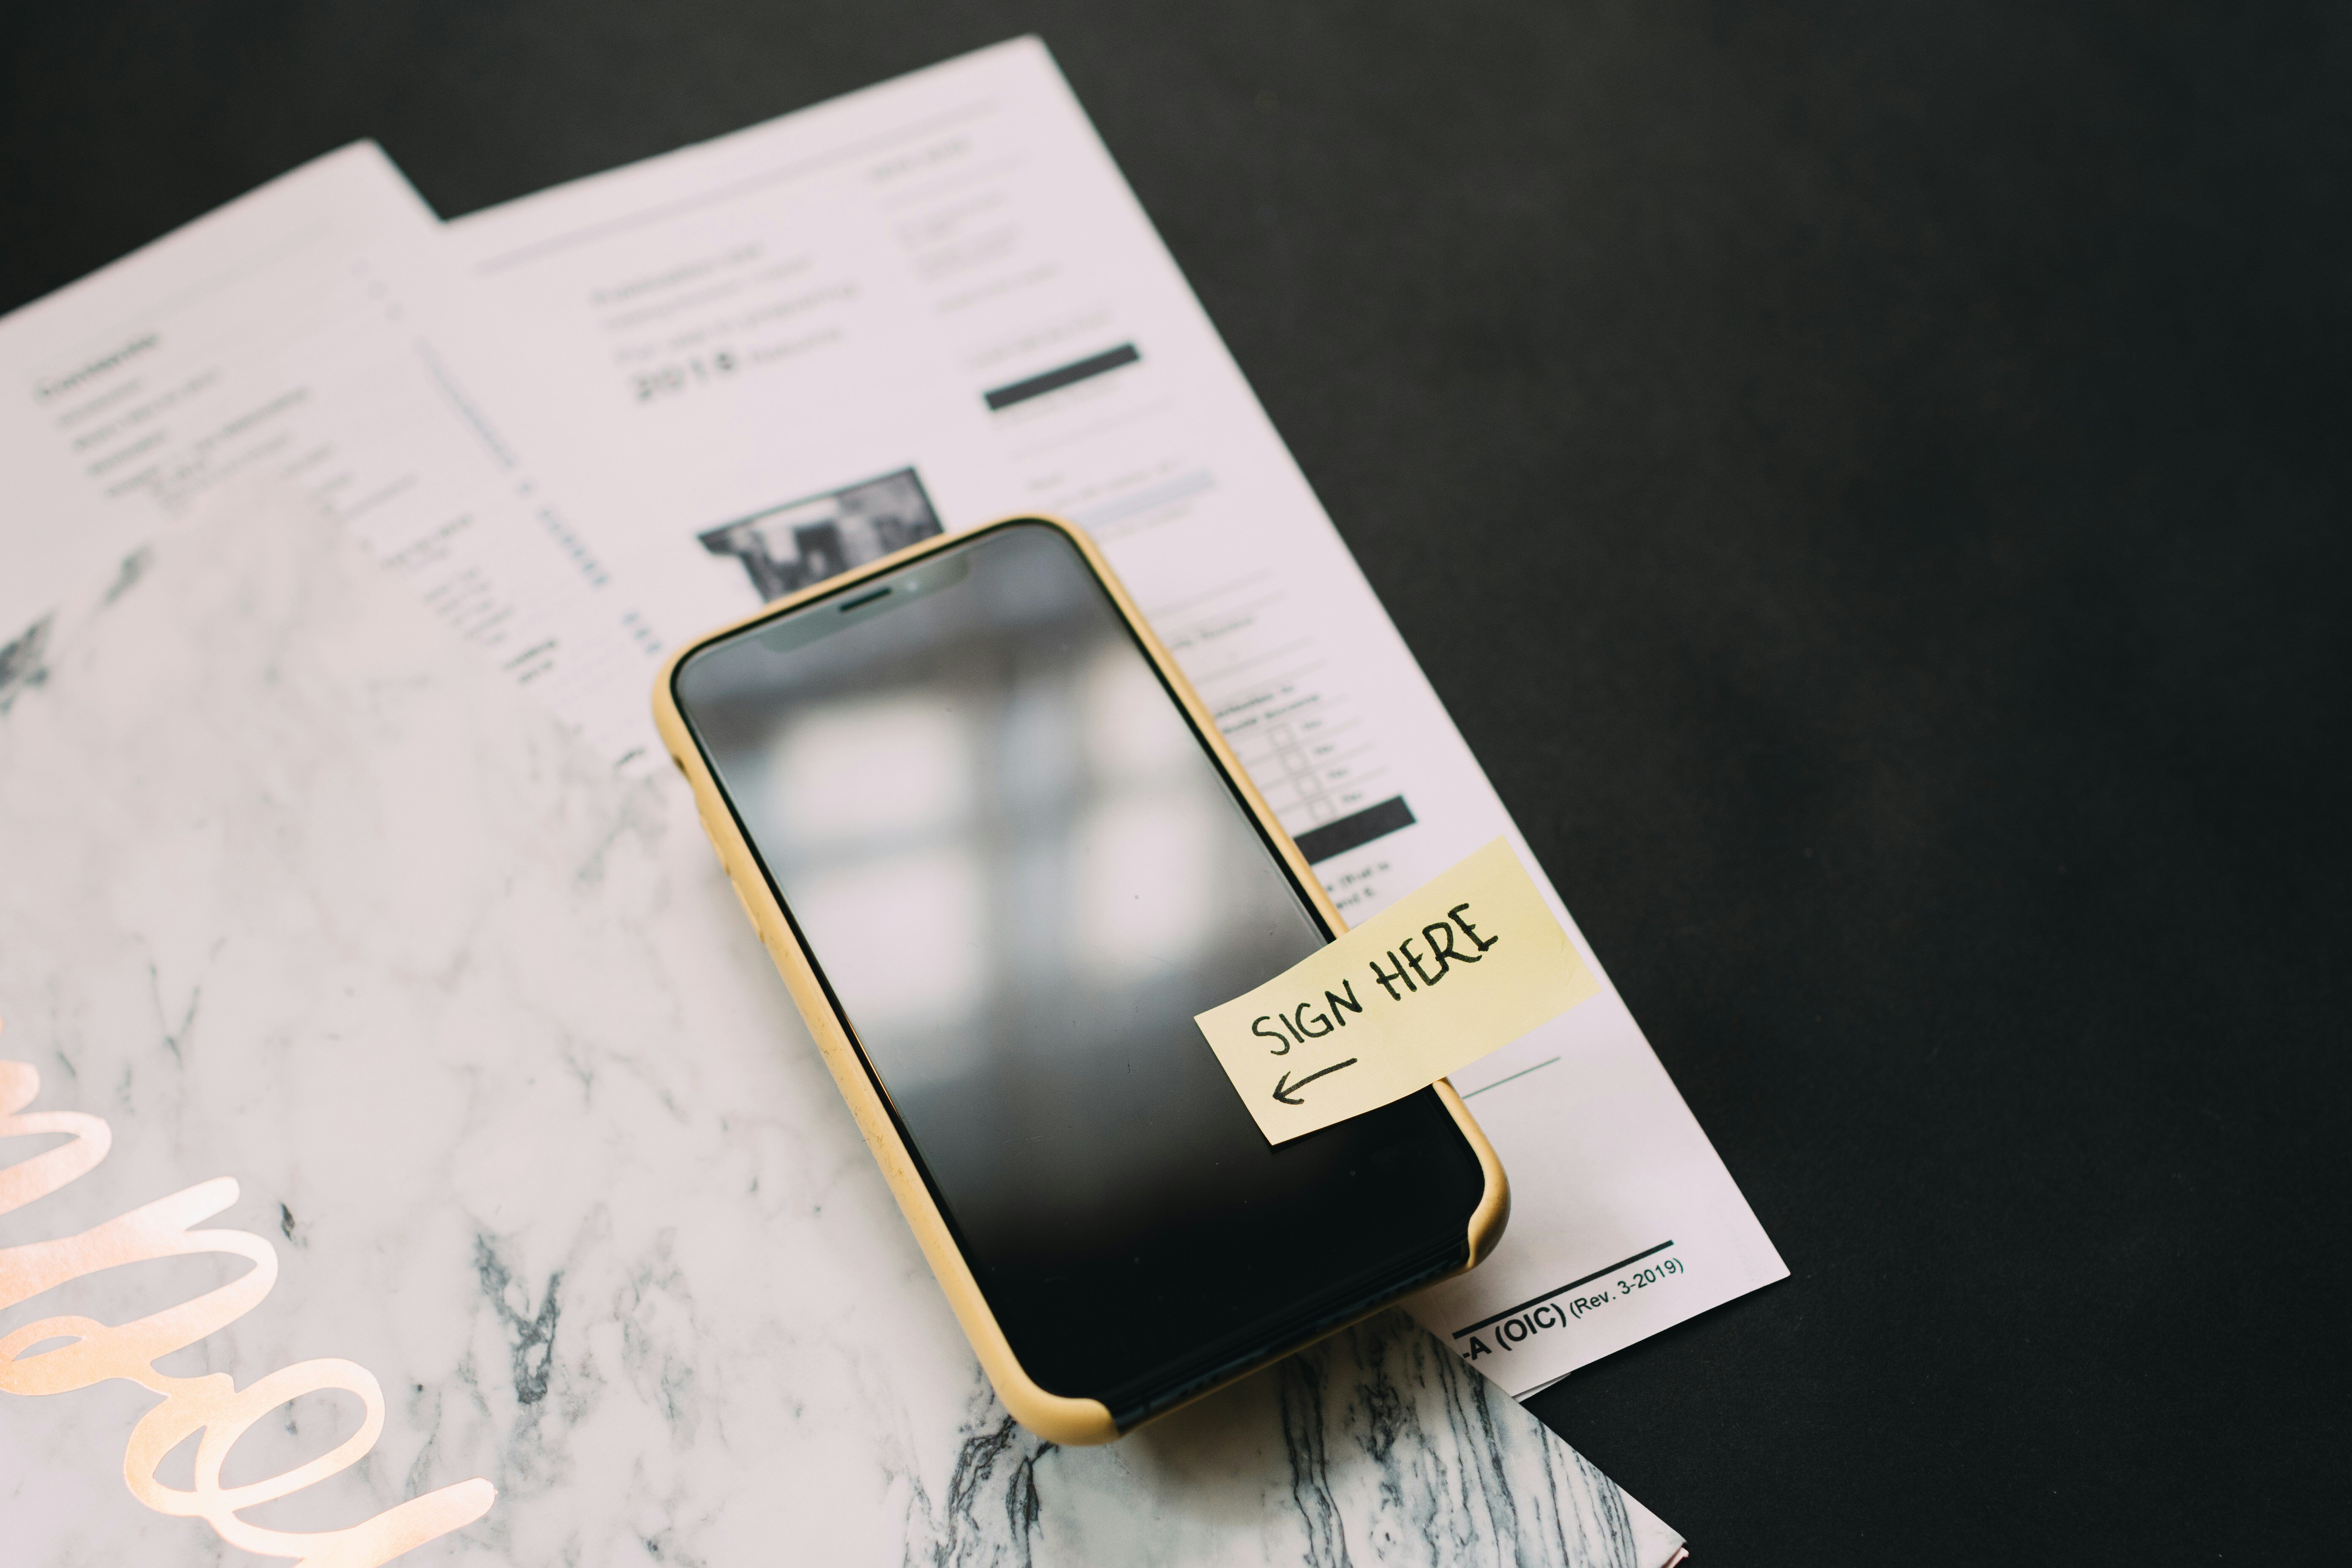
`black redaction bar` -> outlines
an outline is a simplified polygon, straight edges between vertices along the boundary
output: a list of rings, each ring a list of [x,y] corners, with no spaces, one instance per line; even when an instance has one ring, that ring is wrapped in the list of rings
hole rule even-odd
[[[991,411],[1000,410],[1139,361],[1139,352],[1129,342],[1096,355],[985,393],[984,399]]]
[[[1313,865],[1412,825],[1417,820],[1401,795],[1381,802],[1297,836],[1296,842],[1303,857]]]

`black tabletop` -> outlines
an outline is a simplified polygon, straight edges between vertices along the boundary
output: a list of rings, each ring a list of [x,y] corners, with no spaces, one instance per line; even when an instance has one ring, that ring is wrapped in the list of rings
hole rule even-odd
[[[2341,6],[2057,3],[1961,5],[1036,4],[174,4],[10,8],[0,165],[0,307],[25,302],[324,150],[373,135],[447,216],[752,122],[1022,31],[1043,34],[1393,616],[1792,1269],[1793,1278],[1580,1373],[1536,1402],[1540,1415],[1720,1563],[2313,1560],[2342,1529],[2347,1005],[2347,351],[2352,351],[2352,13]]]

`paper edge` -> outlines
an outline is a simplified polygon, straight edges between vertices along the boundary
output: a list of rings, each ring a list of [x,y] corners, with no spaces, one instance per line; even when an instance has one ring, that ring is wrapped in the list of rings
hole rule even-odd
[[[1673,1568],[1689,1555],[1685,1539],[1621,1487],[1619,1492],[1625,1507],[1634,1545],[1634,1560],[1641,1568]]]

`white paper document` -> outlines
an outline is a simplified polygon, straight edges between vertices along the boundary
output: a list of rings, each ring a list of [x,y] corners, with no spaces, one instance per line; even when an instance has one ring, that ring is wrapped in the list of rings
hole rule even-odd
[[[1500,835],[1534,860],[1040,43],[1024,38],[761,126],[464,218],[447,229],[473,292],[463,374],[503,438],[562,481],[564,565],[589,591],[564,598],[562,633],[590,643],[622,627],[640,667],[625,676],[546,686],[557,709],[631,768],[656,758],[646,691],[660,655],[714,624],[910,541],[1017,512],[1054,511],[1089,529],[1186,670],[1259,785],[1349,919],[1361,919]],[[1414,1303],[1424,1323],[1515,1394],[1775,1279],[1786,1269],[1549,885],[1545,888],[1604,994],[1454,1077],[1498,1149],[1513,1185],[1514,1217],[1495,1258]]]
[[[136,574],[141,547],[211,489],[243,478],[289,478],[316,496],[509,679],[541,689],[608,751],[625,750],[642,725],[595,731],[593,692],[638,685],[641,658],[577,564],[560,512],[467,393],[455,359],[468,347],[447,327],[452,275],[439,222],[375,145],[362,142],[314,162],[0,321],[0,467],[9,484],[0,520],[0,703],[17,683],[39,678],[43,645],[60,598],[112,574]]]

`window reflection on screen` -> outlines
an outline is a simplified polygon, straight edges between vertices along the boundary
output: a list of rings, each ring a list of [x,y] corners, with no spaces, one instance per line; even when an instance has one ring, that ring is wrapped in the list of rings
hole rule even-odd
[[[1326,937],[1074,548],[1052,529],[999,529],[898,575],[893,593],[851,593],[698,652],[677,676],[679,701],[908,1133],[1024,1362],[1065,1369],[1073,1386],[1118,1357],[1071,1327],[1084,1302],[1114,1308],[1126,1331],[1195,1338],[1238,1331],[1265,1293],[1234,1274],[1241,1256],[1277,1296],[1329,1289],[1335,1275],[1318,1249],[1362,1252],[1362,1238],[1333,1211],[1331,1185],[1408,1169],[1427,1119],[1405,1109],[1273,1150],[1255,1129],[1192,1018],[1281,972]],[[1367,1219],[1386,1247],[1430,1244],[1402,1195]],[[1284,1205],[1315,1201],[1323,1235],[1301,1238],[1302,1215]]]

